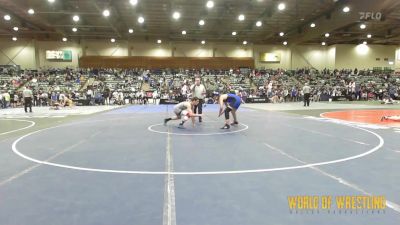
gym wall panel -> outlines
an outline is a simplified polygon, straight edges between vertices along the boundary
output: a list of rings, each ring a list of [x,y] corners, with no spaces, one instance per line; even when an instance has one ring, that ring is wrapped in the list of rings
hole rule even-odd
[[[330,46],[328,47],[327,58],[327,67],[325,68],[330,69],[332,70],[335,69],[336,61],[335,63],[336,49],[336,45],[332,45],[334,46]]]
[[[368,50],[364,53],[360,51],[356,45],[336,45],[330,46],[312,45],[294,46],[272,45],[250,45],[244,46],[240,44],[209,43],[202,45],[196,42],[176,43],[164,43],[160,44],[147,42],[119,41],[112,43],[107,40],[84,40],[80,43],[55,41],[55,42],[29,40],[25,39],[19,39],[15,42],[9,39],[0,39],[0,64],[20,65],[24,69],[46,68],[59,67],[59,68],[68,67],[77,68],[79,64],[79,57],[84,55],[89,56],[130,56],[151,57],[140,59],[138,65],[150,66],[148,59],[154,62],[158,58],[174,56],[175,60],[169,60],[170,67],[202,67],[203,63],[208,61],[199,61],[200,65],[196,65],[197,62],[190,59],[184,61],[180,61],[176,58],[182,57],[193,58],[210,58],[215,57],[210,62],[210,66],[221,65],[224,67],[235,67],[235,62],[224,64],[219,57],[228,59],[232,58],[253,57],[253,61],[251,65],[257,68],[270,68],[275,69],[279,68],[288,69],[293,69],[307,67],[313,67],[319,69],[327,68],[331,69],[336,68],[356,68],[390,67],[400,71],[400,46],[367,45]],[[68,62],[46,60],[46,50],[71,50],[73,55],[72,61]],[[280,62],[274,63],[260,62],[260,53],[275,53],[281,56]],[[130,62],[119,63],[114,61],[112,64],[128,65]],[[168,67],[162,60],[157,65],[164,67]],[[394,61],[394,65],[389,65],[389,60]],[[108,57],[103,59],[111,60]],[[184,63],[180,66],[177,64]],[[379,57],[379,61],[375,60]],[[386,57],[388,61],[384,61]]]
[[[395,61],[396,46],[388,45],[336,45],[335,68],[347,68],[352,69],[356,68],[361,69],[371,69],[374,67],[390,67],[394,69],[396,65],[389,65],[388,60],[389,61]],[[384,61],[387,57],[388,61]]]
[[[254,68],[254,60],[251,58],[243,58],[221,57],[152,57],[141,56],[121,57],[116,57],[94,56],[86,56],[80,58],[80,67],[95,67],[112,68],[110,67],[127,68],[135,67],[142,68],[194,68],[198,69],[203,68],[213,68],[217,69],[224,68],[226,69],[242,67],[247,67]]]
[[[113,43],[109,41],[103,40],[104,41],[92,40],[86,40],[81,42],[83,43],[81,44],[85,51],[85,55],[88,56],[128,56],[128,42],[126,41],[117,41]]]
[[[10,39],[0,39],[0,65],[20,65],[23,69],[25,68],[32,69],[36,68],[35,53],[35,46],[33,40],[23,39],[19,39],[15,42]]]
[[[166,43],[156,44],[158,43],[147,43],[149,42],[142,43],[130,42],[129,45],[130,55],[133,56],[138,56],[159,57],[168,57],[172,56],[172,50],[170,44]]]
[[[247,46],[239,44],[235,45],[216,45],[214,48],[216,57],[252,57],[253,55],[253,51],[252,46]]]
[[[39,59],[38,67],[43,69],[50,68],[63,68],[67,67],[74,68],[78,67],[79,57],[82,56],[82,49],[78,43],[70,42],[59,42],[39,41],[41,42],[37,42],[36,47],[38,51],[37,52],[39,55],[38,59]],[[50,60],[46,59],[46,51],[48,50],[68,50],[72,51],[72,60],[70,61]]]
[[[310,68],[315,68],[319,70],[323,69],[328,67],[329,63],[329,55],[328,51],[329,47],[320,45],[305,45],[303,46],[293,46],[291,47],[292,59],[292,69],[303,68],[307,67]]]
[[[256,68],[276,69],[281,68],[286,69],[290,69],[291,67],[291,52],[290,48],[285,46],[263,45],[254,45],[253,48],[253,52],[255,63]],[[260,53],[267,53],[265,52],[280,54],[281,58],[280,62],[273,63],[265,62],[260,61]]]
[[[396,52],[396,58],[394,62],[395,64],[395,68],[396,72],[400,72],[400,47],[397,47]]]
[[[186,43],[182,44],[175,44],[173,45],[174,55],[176,57],[213,57],[213,46],[209,44],[203,45],[199,43]]]

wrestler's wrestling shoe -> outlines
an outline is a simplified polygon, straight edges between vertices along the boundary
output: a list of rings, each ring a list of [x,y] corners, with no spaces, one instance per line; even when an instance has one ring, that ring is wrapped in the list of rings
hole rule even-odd
[[[236,121],[235,121],[230,124],[231,125],[236,125],[240,124]]]
[[[229,124],[225,124],[221,129],[230,129],[230,125]]]

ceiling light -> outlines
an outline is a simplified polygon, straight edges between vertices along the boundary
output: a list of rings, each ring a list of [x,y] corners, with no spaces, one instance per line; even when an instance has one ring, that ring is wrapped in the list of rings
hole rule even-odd
[[[129,29],[128,31],[129,33],[133,33],[134,32],[133,29]]]
[[[13,27],[13,29],[14,31],[18,31],[20,29],[17,27]]]
[[[287,45],[288,44],[286,40],[285,42],[284,40],[283,45]]]
[[[62,41],[65,42],[67,41],[67,38],[63,37],[65,38],[62,38]]]
[[[12,19],[11,18],[10,15],[6,14],[8,15],[4,15],[4,20],[8,21]]]
[[[325,33],[325,37],[329,37],[331,35],[329,33]]]
[[[365,29],[366,27],[366,25],[365,24],[361,24],[360,27],[360,29]]]
[[[350,8],[347,6],[346,5],[343,9],[343,13],[344,12],[346,13],[350,11]]]
[[[202,44],[204,45],[205,44],[205,40],[202,40],[201,43]]]
[[[279,34],[280,36],[284,36],[284,32],[280,32]]]
[[[77,15],[74,15],[73,17],[73,21],[78,22],[80,19],[81,18]]]
[[[182,33],[182,35],[186,35],[187,32],[184,30],[180,33]]]
[[[28,13],[32,15],[33,14],[35,13],[34,9],[30,9],[29,8]]]
[[[202,26],[206,23],[205,22],[204,20],[200,20],[199,23],[200,26]]]
[[[232,33],[233,36],[237,35],[237,33],[238,32],[234,31]]]
[[[325,46],[326,44],[326,42],[322,42],[321,45]]]
[[[257,21],[256,24],[257,27],[261,27],[262,26],[262,22],[261,21]]]
[[[139,18],[138,16],[138,22],[140,23],[144,23],[144,19],[141,15]]]
[[[310,26],[312,28],[313,28],[317,25],[315,23],[311,23]]]
[[[243,45],[247,45],[247,41],[243,41]]]
[[[53,3],[56,1],[54,0],[48,0],[48,2]]]
[[[77,32],[78,29],[74,27],[73,29],[72,27],[72,30],[73,32]]]
[[[13,41],[17,41],[17,37],[13,37],[12,39]]]
[[[111,38],[110,42],[111,41],[113,44],[116,40],[113,38]]]
[[[181,14],[178,12],[174,12],[173,14],[173,18],[176,20],[180,18]]]
[[[158,41],[157,39],[157,43],[160,44],[163,42],[159,39]]]
[[[238,17],[238,20],[241,21],[245,20],[245,16],[242,14],[241,13]]]
[[[284,3],[280,3],[278,6],[278,9],[282,11],[283,10],[287,7],[286,6]]]
[[[131,5],[135,5],[139,2],[136,0],[131,0],[129,1]]]
[[[371,38],[373,36],[371,34],[367,34],[367,38]]]
[[[213,8],[214,6],[214,2],[210,0],[211,1],[207,1],[206,6],[208,8]]]
[[[364,42],[361,44],[366,45],[368,44],[367,41],[362,41]]]
[[[107,17],[110,16],[110,11],[106,9],[106,10],[103,11],[103,16]]]

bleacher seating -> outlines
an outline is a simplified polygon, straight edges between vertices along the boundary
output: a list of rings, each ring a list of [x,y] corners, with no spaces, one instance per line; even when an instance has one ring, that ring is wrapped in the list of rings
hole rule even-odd
[[[269,98],[276,96],[281,99],[296,101],[301,100],[302,96],[301,87],[308,82],[312,88],[312,95],[322,95],[338,99],[342,97],[349,99],[361,99],[362,95],[368,97],[364,100],[371,99],[381,99],[385,96],[399,97],[400,74],[379,70],[373,71],[367,70],[363,71],[341,70],[324,70],[320,71],[312,69],[284,70],[253,70],[246,74],[242,74],[239,70],[221,70],[203,69],[199,70],[175,69],[163,69],[147,70],[138,68],[130,69],[77,69],[73,70],[67,69],[53,69],[42,71],[8,71],[0,75],[0,91],[12,92],[20,95],[24,87],[28,86],[33,88],[35,96],[45,92],[50,96],[54,92],[58,94],[63,93],[82,100],[88,98],[88,89],[92,92],[93,98],[105,97],[106,93],[111,93],[110,97],[115,98],[117,92],[122,99],[113,102],[120,102],[127,98],[131,99],[139,96],[143,98],[146,93],[156,91],[159,95],[169,98],[182,95],[181,90],[184,85],[192,86],[194,77],[200,77],[207,90],[207,96],[211,97],[216,94],[236,90],[241,91],[243,96],[249,96],[254,97],[265,96]],[[355,82],[355,88],[348,85],[353,81]]]

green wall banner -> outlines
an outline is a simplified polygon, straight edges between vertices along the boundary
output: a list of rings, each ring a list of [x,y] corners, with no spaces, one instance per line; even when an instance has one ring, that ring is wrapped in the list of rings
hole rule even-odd
[[[46,59],[51,60],[71,61],[72,61],[72,51],[70,50],[47,50],[46,53]]]

